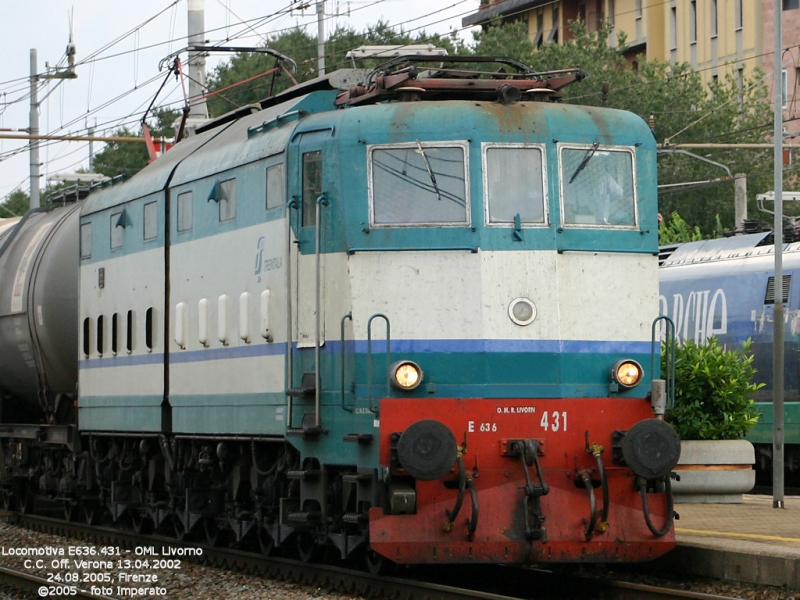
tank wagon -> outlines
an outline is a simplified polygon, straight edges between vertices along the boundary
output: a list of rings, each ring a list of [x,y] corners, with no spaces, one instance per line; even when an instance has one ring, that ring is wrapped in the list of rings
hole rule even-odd
[[[3,403],[32,409],[54,394],[73,399],[70,413],[42,407],[37,423],[3,425],[4,470],[0,484],[5,502],[24,509],[36,493],[64,503],[66,517],[105,518],[140,529],[157,527],[219,543],[226,538],[258,540],[264,553],[290,548],[309,561],[325,546],[346,557],[360,552],[374,571],[386,564],[648,560],[674,547],[669,473],[679,456],[680,441],[663,419],[663,391],[650,330],[658,314],[656,146],[647,124],[629,112],[558,104],[559,88],[581,77],[577,70],[540,74],[510,59],[491,74],[417,57],[397,59],[372,72],[340,71],[209,123],[124,184],[100,186],[80,205],[61,210],[75,240],[67,280],[47,283],[64,290],[79,280],[79,303],[62,325],[73,334],[64,361],[77,368],[78,390],[14,385],[16,371],[4,358],[22,351],[3,327]],[[2,303],[0,319],[23,319],[30,332],[60,320],[38,320],[37,281],[23,288],[24,317]],[[35,237],[34,224],[56,214],[28,217],[10,249]],[[4,270],[0,293],[4,304],[11,295]]]
[[[773,311],[775,302],[774,279],[774,238],[771,231],[689,243],[663,248],[660,275],[660,311],[674,320],[678,337],[703,343],[712,335],[724,344],[739,346],[750,337],[752,342],[753,365],[757,370],[754,382],[765,384],[754,396],[761,417],[758,423],[746,436],[756,446],[756,461],[757,483],[771,485],[772,478],[773,386]],[[794,282],[800,274],[800,241],[786,242],[783,252],[783,282],[785,359],[784,380],[785,412],[785,451],[786,481],[793,486],[800,485],[800,290]],[[794,236],[788,231],[785,239],[792,240]]]

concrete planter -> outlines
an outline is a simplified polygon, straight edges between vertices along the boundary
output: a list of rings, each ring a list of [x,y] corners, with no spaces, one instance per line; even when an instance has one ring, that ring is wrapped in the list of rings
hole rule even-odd
[[[676,503],[739,503],[743,501],[742,494],[750,491],[755,484],[755,472],[752,466],[755,462],[755,454],[753,444],[745,440],[726,440],[722,441],[706,440],[681,441],[681,457],[674,470],[680,477],[680,481],[674,481],[672,485]]]

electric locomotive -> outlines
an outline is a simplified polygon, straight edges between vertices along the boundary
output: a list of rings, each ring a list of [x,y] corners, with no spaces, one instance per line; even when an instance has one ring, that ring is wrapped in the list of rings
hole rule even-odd
[[[372,570],[389,563],[505,563],[648,560],[675,547],[669,477],[681,449],[677,435],[662,419],[665,394],[652,327],[658,316],[656,145],[644,121],[625,111],[559,104],[560,88],[583,76],[577,69],[541,74],[511,59],[469,59],[470,65],[436,56],[396,58],[371,72],[339,71],[208,123],[124,184],[98,186],[83,202],[73,235],[80,276],[73,354],[79,388],[58,393],[73,400],[63,415],[48,403],[39,425],[7,423],[1,431],[6,466],[0,484],[6,503],[27,506],[35,493],[63,503],[67,517],[105,518],[140,529],[158,527],[220,543],[226,538],[258,540],[263,552],[291,548],[307,561],[331,547],[343,558],[362,552]],[[5,404],[33,404],[56,391],[10,389],[1,371]],[[29,327],[53,322],[33,300],[24,307]],[[23,293],[35,287],[23,276]]]

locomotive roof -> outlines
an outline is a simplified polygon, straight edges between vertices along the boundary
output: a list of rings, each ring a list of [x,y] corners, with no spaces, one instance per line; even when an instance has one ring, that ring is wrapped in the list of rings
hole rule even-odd
[[[159,192],[168,184],[172,186],[225,171],[282,152],[293,138],[308,128],[321,127],[334,131],[338,140],[357,132],[376,143],[390,135],[419,136],[422,131],[431,139],[454,139],[452,135],[467,137],[463,127],[490,127],[500,130],[507,141],[555,140],[581,141],[574,134],[578,130],[608,143],[655,146],[647,125],[635,114],[613,109],[572,105],[561,103],[523,101],[552,95],[554,88],[580,78],[576,69],[552,72],[550,76],[528,70],[507,80],[504,72],[488,78],[491,86],[478,92],[446,89],[452,84],[471,87],[475,77],[469,70],[461,81],[452,73],[446,77],[438,70],[428,79],[445,87],[437,90],[408,89],[408,75],[427,77],[414,70],[403,69],[401,63],[393,63],[390,77],[374,71],[365,75],[365,71],[347,69],[304,83],[262,103],[229,113],[199,129],[197,134],[180,142],[123,185],[98,186],[86,200],[81,214],[87,215]],[[373,88],[355,86],[353,82],[359,79],[369,82],[371,77],[375,84]],[[406,94],[417,94],[428,101],[407,101]],[[535,82],[537,86],[517,95],[520,88]],[[503,87],[503,82],[511,82],[513,89]],[[471,100],[461,99],[465,92]]]
[[[772,232],[760,232],[760,233],[684,243],[673,247],[662,247],[661,251],[662,259],[661,266],[664,268],[704,263],[769,255],[774,254],[774,245],[770,243],[764,243],[772,236]],[[800,242],[794,242],[785,245],[784,253],[800,252]]]

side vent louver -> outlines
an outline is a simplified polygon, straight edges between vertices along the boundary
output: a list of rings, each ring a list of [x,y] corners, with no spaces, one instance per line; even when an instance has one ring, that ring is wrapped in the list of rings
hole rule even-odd
[[[775,285],[774,276],[770,276],[768,279],[765,300],[765,305],[775,304]],[[783,284],[782,295],[784,304],[788,303],[791,280],[791,275],[783,275]]]

